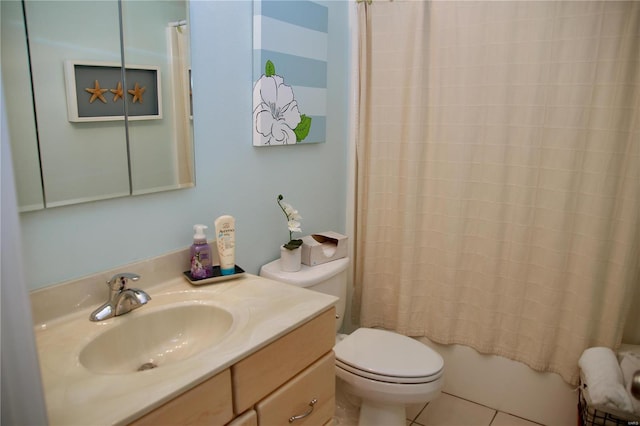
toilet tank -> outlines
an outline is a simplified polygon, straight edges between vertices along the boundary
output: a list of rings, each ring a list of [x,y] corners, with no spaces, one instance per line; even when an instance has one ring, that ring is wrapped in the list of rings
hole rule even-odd
[[[336,303],[336,333],[342,325],[346,305],[347,291],[347,271],[349,264],[349,258],[344,258],[314,266],[301,265],[300,271],[296,272],[287,272],[281,271],[279,258],[261,267],[260,276],[326,294],[332,295],[340,298]]]

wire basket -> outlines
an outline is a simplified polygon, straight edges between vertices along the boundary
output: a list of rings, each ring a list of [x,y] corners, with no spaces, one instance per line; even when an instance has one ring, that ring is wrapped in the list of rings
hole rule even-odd
[[[640,417],[632,414],[601,407],[596,408],[591,405],[587,386],[581,378],[579,389],[578,412],[579,410],[579,424],[582,426],[591,426],[595,425],[612,426],[616,425],[629,426],[640,426]]]

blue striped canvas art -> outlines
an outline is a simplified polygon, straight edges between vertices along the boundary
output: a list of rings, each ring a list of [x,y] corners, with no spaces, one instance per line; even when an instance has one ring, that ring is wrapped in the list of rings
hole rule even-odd
[[[254,0],[253,33],[253,146],[266,146],[324,142],[326,138],[327,58],[328,28],[328,8],[310,0]]]

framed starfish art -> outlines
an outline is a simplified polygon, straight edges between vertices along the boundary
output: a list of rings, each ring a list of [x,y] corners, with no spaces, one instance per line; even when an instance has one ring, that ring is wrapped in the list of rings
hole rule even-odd
[[[128,120],[151,120],[162,119],[162,100],[160,67],[156,66],[126,65],[124,74],[121,65],[117,63],[82,61],[65,61],[65,75],[68,121],[73,122],[111,121],[124,120],[126,102]]]

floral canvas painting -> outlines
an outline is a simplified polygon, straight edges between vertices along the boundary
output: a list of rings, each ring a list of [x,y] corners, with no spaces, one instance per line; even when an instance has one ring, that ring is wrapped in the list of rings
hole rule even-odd
[[[253,146],[274,146],[324,142],[326,137],[327,47],[328,13],[327,7],[311,1],[254,0],[254,25],[253,44],[254,48],[253,126]]]

